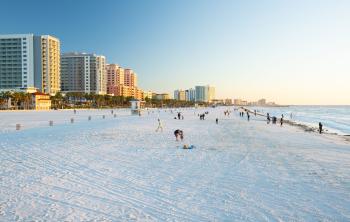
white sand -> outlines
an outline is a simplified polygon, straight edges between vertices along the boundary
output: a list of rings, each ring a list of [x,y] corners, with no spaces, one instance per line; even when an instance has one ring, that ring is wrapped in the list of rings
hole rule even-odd
[[[236,113],[228,117],[224,117],[222,108],[208,109],[209,115],[204,121],[200,121],[192,109],[184,111],[185,120],[174,120],[169,111],[159,113],[165,131],[161,133],[156,133],[158,112],[142,116],[129,116],[127,110],[119,110],[117,119],[112,117],[110,110],[94,111],[80,111],[75,115],[70,111],[32,112],[0,112],[0,221],[85,221],[89,220],[124,221],[234,221],[350,221],[350,148],[349,144],[312,133],[306,133],[297,128],[267,124],[252,115],[250,123]],[[185,142],[175,142],[173,131],[178,128],[184,130]],[[180,148],[183,144],[192,144],[197,147],[192,150],[184,150]],[[15,123],[21,123],[24,128],[20,131],[14,131]],[[68,122],[71,116],[77,120],[73,125]],[[54,127],[47,126],[49,119],[54,121]],[[214,123],[216,116],[220,118],[218,126]],[[88,115],[92,115],[92,121],[87,121]],[[102,115],[106,115],[106,119],[102,119]]]

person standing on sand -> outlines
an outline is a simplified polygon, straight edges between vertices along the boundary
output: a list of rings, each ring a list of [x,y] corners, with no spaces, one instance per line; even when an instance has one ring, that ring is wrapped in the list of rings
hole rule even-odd
[[[268,112],[267,114],[267,122],[269,125],[270,121],[270,116]]]
[[[218,124],[218,118],[216,118],[216,124]]]
[[[158,126],[156,130],[157,133],[159,129],[160,130],[161,130],[162,133],[163,131],[163,127],[161,122],[159,118],[158,119]]]
[[[280,125],[282,126],[283,125],[283,121],[284,115],[282,113],[282,116],[280,120]]]
[[[250,118],[250,115],[247,111],[247,119],[249,122]]]
[[[321,122],[319,122],[319,133],[321,134],[323,130],[323,126]]]

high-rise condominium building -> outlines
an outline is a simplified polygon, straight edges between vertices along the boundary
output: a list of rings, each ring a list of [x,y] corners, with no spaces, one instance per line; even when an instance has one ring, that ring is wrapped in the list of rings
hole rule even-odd
[[[208,85],[209,86],[196,86],[195,89],[196,96],[195,101],[198,102],[210,102],[215,99],[215,88]]]
[[[209,86],[209,94],[208,95],[209,99],[208,97],[210,103],[212,100],[215,100],[215,87]]]
[[[179,96],[180,92],[179,94],[180,90],[176,90],[175,89],[174,93],[173,97],[174,95],[174,100],[179,100]]]
[[[119,85],[124,85],[124,69],[119,66],[115,64],[108,64],[106,65],[107,77],[107,93],[110,94],[115,94],[116,87]]]
[[[137,74],[131,69],[125,69],[124,72],[124,85],[131,87],[137,87]]]
[[[185,90],[175,90],[174,93],[174,98],[175,100],[184,101],[186,100],[186,95]]]
[[[196,95],[195,89],[191,88],[187,90],[185,90],[185,93],[186,101],[195,101]]]
[[[67,92],[80,92],[102,94],[102,95],[107,93],[107,79],[106,70],[105,57],[101,55],[81,53],[66,53],[61,55],[61,85],[62,91]]]
[[[35,47],[34,52],[34,56],[36,60],[34,70],[35,75],[34,80],[35,80],[34,84],[37,88],[41,89],[42,92],[51,94],[55,94],[60,91],[60,42],[57,38],[47,35],[42,36],[34,36],[34,45]]]
[[[36,88],[43,92],[53,94],[60,91],[60,43],[58,39],[48,35],[42,36],[35,36],[32,34],[12,34],[8,35],[0,35],[0,90],[26,90]]]

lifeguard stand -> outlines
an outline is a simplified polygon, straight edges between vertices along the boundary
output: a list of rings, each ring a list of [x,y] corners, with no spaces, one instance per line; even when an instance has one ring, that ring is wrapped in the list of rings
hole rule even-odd
[[[141,111],[145,108],[144,107],[145,102],[137,99],[132,99],[134,100],[130,100],[131,106],[131,114],[134,115],[141,115]]]

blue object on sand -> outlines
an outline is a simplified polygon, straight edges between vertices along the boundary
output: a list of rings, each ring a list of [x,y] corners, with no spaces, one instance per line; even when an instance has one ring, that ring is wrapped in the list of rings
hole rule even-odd
[[[190,146],[185,145],[184,144],[183,149],[192,149],[196,147],[194,145],[190,145]]]

